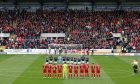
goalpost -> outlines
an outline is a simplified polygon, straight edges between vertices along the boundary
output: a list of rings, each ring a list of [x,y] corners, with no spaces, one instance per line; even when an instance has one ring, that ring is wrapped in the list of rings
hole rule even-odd
[[[48,54],[61,55],[66,55],[64,56],[73,55],[82,55],[82,53],[83,45],[81,44],[48,44]]]

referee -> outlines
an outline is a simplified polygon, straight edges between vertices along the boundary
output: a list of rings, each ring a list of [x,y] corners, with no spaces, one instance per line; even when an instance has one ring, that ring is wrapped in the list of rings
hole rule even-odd
[[[132,65],[133,63],[133,68],[134,74],[137,74],[138,72],[138,61],[137,60],[133,60]]]

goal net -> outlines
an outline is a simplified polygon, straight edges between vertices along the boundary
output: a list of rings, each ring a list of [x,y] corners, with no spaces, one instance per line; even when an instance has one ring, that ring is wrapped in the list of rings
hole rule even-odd
[[[49,44],[48,47],[48,54],[61,55],[66,55],[64,56],[71,55],[82,55],[82,48],[83,48],[82,44]]]

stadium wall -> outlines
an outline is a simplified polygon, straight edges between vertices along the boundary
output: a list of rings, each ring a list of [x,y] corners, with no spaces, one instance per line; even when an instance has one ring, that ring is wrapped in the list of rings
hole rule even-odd
[[[0,52],[0,54],[49,54],[49,50],[47,49],[6,49],[2,52]],[[140,56],[140,53],[114,53],[110,52],[113,50],[109,49],[94,49],[94,51],[93,55],[97,55],[101,56],[105,55],[112,56]],[[86,55],[86,52],[83,48],[82,53],[82,55]],[[75,54],[77,54],[81,55],[81,53],[78,53],[82,51],[77,51],[75,52],[73,53]],[[51,49],[51,50],[50,54],[54,54],[54,49]],[[90,56],[92,54],[90,49],[89,52]]]
[[[4,53],[5,52],[8,54],[49,54],[49,49],[4,49]],[[94,54],[99,55],[104,54],[102,53],[106,54],[111,53],[111,49],[94,49]],[[81,52],[81,50],[74,49],[72,53],[77,54],[81,54],[82,51],[83,56],[85,54],[86,56],[86,50],[84,49],[83,48]],[[50,54],[54,54],[54,49],[51,49]],[[93,53],[91,52],[93,51],[89,50],[89,54]],[[67,50],[67,53],[70,53],[70,50]],[[64,49],[63,52],[65,51]]]

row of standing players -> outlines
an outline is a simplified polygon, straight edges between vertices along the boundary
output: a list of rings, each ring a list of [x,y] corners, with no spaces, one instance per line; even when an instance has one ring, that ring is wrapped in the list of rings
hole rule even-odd
[[[67,57],[57,56],[59,57],[55,56],[53,58],[52,54],[49,58],[46,58],[46,63],[48,63],[53,64],[51,63],[57,64],[57,62],[60,64],[65,62],[69,64],[69,63],[78,64],[83,63],[87,63],[88,64],[89,62],[89,58],[84,56],[83,56],[79,58],[75,57]]]
[[[53,62],[50,62],[46,61],[46,62],[43,66],[43,74],[44,78],[48,77],[49,78],[61,78],[63,77],[64,79],[63,66],[64,64],[68,63],[67,70],[68,74],[67,72],[66,79],[68,75],[68,78],[72,78],[75,77],[73,78],[83,77],[81,78],[86,77],[90,77],[90,76],[94,78],[97,77],[99,78],[100,76],[100,66],[101,65],[97,64],[92,63],[94,64],[89,64],[87,60],[84,64],[84,61],[81,61],[78,65],[74,60],[73,62],[69,60],[68,61],[70,62],[68,62],[64,60],[63,59],[63,64],[59,63],[58,62],[57,66],[54,60],[54,64],[50,64]]]

